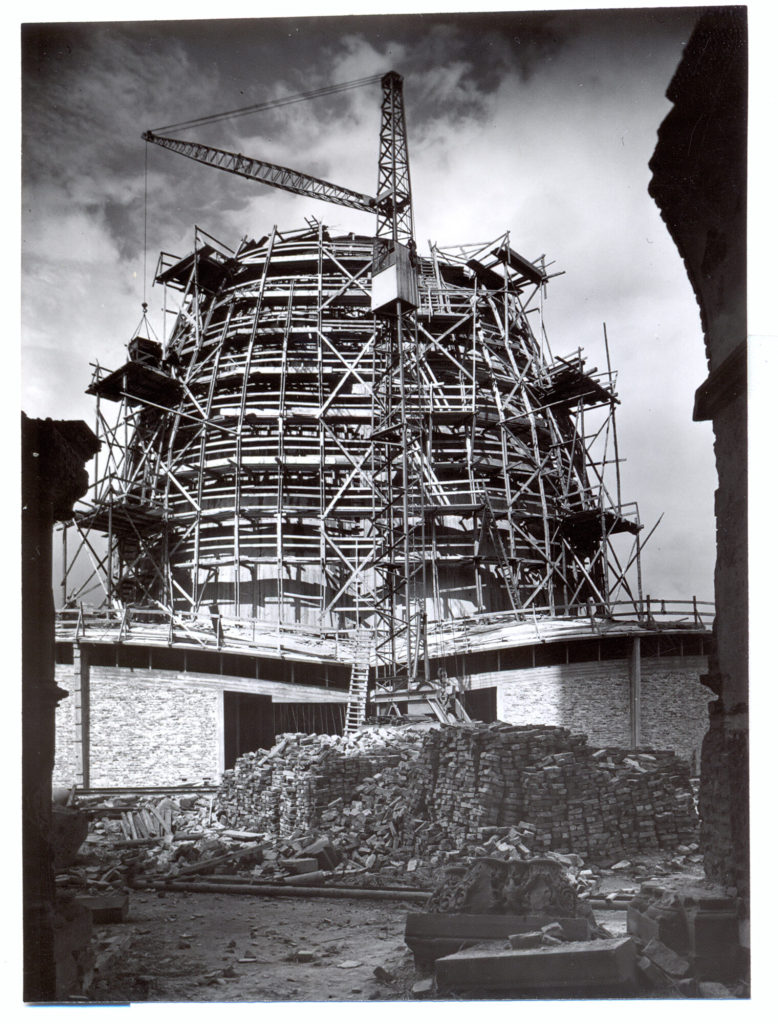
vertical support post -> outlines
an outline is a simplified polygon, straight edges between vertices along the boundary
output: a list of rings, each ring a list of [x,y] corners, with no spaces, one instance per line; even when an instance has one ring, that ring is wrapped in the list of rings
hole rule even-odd
[[[609,416],[611,420],[613,433],[614,455],[618,511],[621,515],[622,502],[621,493],[621,486],[620,463],[617,432],[614,401],[612,398],[609,409]],[[609,348],[606,324],[603,322],[603,329],[608,378],[608,386],[611,392],[613,392],[613,380]]]
[[[633,750],[641,746],[641,643],[640,636],[633,637],[629,661],[629,694],[630,716],[630,745]]]
[[[397,300],[395,314],[396,341],[398,357],[401,418],[402,470],[402,507],[403,561],[406,629],[406,663],[409,682],[415,671],[415,664],[412,625],[412,590],[410,568],[410,542],[411,525],[409,519],[409,499],[408,491],[410,483],[408,451],[409,443],[409,434],[406,401],[405,355],[403,349],[404,340],[402,326],[403,320],[401,302]]]
[[[108,505],[108,538],[106,563],[107,567],[106,576],[106,585],[107,599],[109,610],[112,605],[113,597],[113,557],[114,539],[113,532],[112,501]],[[127,451],[125,446],[125,452]]]
[[[62,523],[62,530],[63,537],[62,542],[62,608],[64,609],[67,604],[67,590],[68,568],[67,523]],[[696,620],[696,609],[695,611],[695,622]],[[696,606],[696,597],[695,599],[695,608]]]
[[[93,470],[94,474],[93,489],[93,499],[96,505],[99,498],[99,447],[95,452],[93,458]],[[100,396],[98,391],[95,400],[95,437],[102,437],[101,424],[101,419]],[[106,467],[109,463],[108,458],[110,457],[106,456]]]
[[[225,711],[226,691],[222,688],[218,693],[216,705],[217,758],[219,775],[223,774],[226,768],[225,741],[225,724],[226,720]]]
[[[643,602],[642,577],[641,555],[640,534],[638,531],[635,538],[636,546],[636,576],[638,593],[639,621],[643,618],[644,605]]]
[[[251,603],[251,614],[252,620],[256,620],[258,613],[258,578],[257,563],[253,562],[250,567]]]
[[[73,688],[76,759],[76,784],[85,790],[90,786],[90,668],[88,651],[77,642],[73,643]]]

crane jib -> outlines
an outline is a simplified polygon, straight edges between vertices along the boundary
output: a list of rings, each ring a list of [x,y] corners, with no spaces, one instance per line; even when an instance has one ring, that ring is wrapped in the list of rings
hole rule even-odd
[[[295,170],[194,142],[159,136],[149,131],[143,134],[143,139],[184,155],[199,162],[284,190],[371,213],[377,211],[375,198]]]

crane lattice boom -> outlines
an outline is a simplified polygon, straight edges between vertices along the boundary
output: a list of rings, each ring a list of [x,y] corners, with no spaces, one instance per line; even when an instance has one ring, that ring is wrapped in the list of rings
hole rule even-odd
[[[283,190],[370,213],[376,213],[376,201],[373,197],[285,167],[194,142],[161,136],[149,131],[143,134],[144,139],[197,161]]]

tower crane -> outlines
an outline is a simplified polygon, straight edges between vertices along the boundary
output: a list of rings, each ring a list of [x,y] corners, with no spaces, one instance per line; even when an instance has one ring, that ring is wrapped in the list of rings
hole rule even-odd
[[[195,142],[168,137],[150,130],[143,133],[143,139],[199,162],[280,189],[377,215],[376,238],[413,247],[413,216],[402,76],[393,70],[381,77],[382,94],[377,193],[374,197],[286,167]]]
[[[382,434],[385,442],[388,428],[394,442],[385,446],[388,454],[386,515],[394,517],[396,504],[390,479],[398,470],[402,483],[402,529],[388,532],[402,537],[405,615],[406,621],[400,631],[393,626],[396,584],[389,573],[390,628],[393,672],[395,663],[394,633],[405,632],[406,647],[405,660],[409,680],[418,674],[421,651],[426,659],[425,560],[416,558],[412,545],[424,542],[423,493],[421,474],[421,424],[412,397],[418,386],[418,341],[415,311],[419,303],[412,199],[402,75],[392,70],[381,77],[382,95],[376,196],[371,196],[293,169],[213,147],[147,131],[142,139],[204,164],[293,193],[373,214],[376,218],[371,308],[384,322],[382,353],[387,373],[386,400]],[[204,124],[212,118],[204,118],[190,124]],[[401,458],[396,465],[398,442]]]

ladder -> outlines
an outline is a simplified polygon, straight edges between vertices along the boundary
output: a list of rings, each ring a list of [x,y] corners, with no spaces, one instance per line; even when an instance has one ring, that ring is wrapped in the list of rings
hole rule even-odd
[[[366,631],[359,631],[356,638],[354,656],[351,669],[344,735],[350,735],[357,731],[365,722],[369,672],[370,668],[373,643],[371,632]]]
[[[521,598],[513,575],[513,571],[506,553],[497,521],[496,514],[491,503],[488,492],[485,488],[481,491],[485,513],[484,520],[488,523],[493,540],[497,557],[497,569],[506,586],[514,612],[520,614],[522,605]]]

